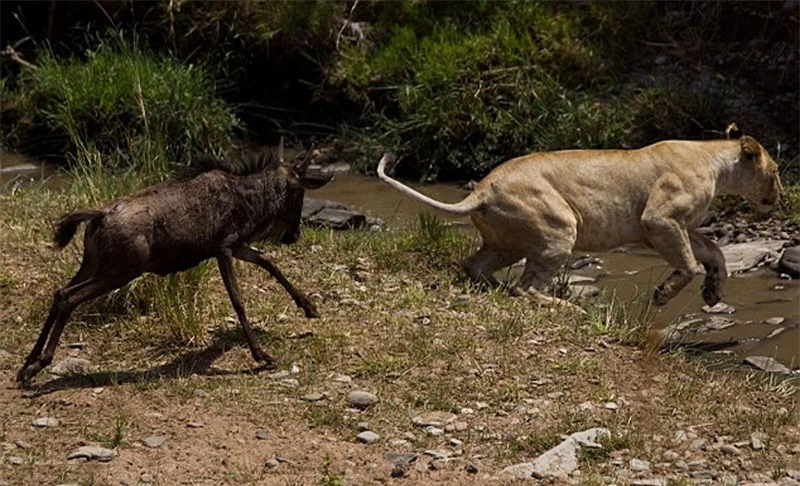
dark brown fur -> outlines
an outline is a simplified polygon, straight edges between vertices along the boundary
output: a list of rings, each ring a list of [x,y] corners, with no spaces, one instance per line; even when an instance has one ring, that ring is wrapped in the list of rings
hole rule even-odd
[[[58,247],[66,247],[81,223],[86,222],[83,261],[77,273],[67,285],[56,292],[49,314],[38,339],[17,377],[18,381],[25,383],[51,362],[64,326],[70,314],[78,305],[121,287],[146,272],[164,275],[188,269],[209,258],[216,258],[227,291],[245,333],[254,359],[272,365],[274,360],[261,350],[250,327],[233,271],[232,259],[237,258],[260,266],[276,278],[308,317],[318,317],[318,312],[308,298],[291,284],[271,261],[247,244],[262,240],[293,244],[299,237],[300,219],[305,189],[322,187],[331,177],[310,177],[306,175],[308,159],[295,165],[284,164],[271,155],[262,155],[234,168],[227,161],[204,155],[196,157],[192,164],[172,179],[110,202],[100,210],[76,212],[65,216],[56,223],[54,240]]]

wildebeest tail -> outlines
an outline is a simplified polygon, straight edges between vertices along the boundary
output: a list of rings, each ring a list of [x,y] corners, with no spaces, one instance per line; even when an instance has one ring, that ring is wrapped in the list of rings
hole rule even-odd
[[[61,218],[55,225],[54,242],[59,248],[64,248],[72,239],[79,225],[83,222],[102,216],[104,213],[100,211],[83,211],[69,214]]]

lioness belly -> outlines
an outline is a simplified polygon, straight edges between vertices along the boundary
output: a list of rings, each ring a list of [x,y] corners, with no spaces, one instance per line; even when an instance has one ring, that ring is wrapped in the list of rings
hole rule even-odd
[[[578,225],[576,242],[574,248],[575,250],[590,251],[606,251],[627,244],[641,243],[645,242],[645,235],[638,215],[623,211],[613,211],[602,218],[588,218],[584,216]]]

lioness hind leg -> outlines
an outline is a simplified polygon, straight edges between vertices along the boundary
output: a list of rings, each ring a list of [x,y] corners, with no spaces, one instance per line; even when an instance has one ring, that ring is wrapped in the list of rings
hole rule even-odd
[[[721,250],[714,242],[702,235],[694,231],[690,231],[689,236],[692,250],[696,259],[702,264],[706,271],[706,275],[701,290],[701,294],[705,303],[712,306],[721,301],[723,296],[723,290],[727,277],[727,271],[725,257]]]
[[[555,274],[561,266],[567,262],[571,253],[571,245],[567,251],[567,245],[560,250],[550,251],[545,255],[528,256],[524,271],[517,284],[512,291],[513,295],[529,297],[541,305],[551,305],[574,310],[582,314],[587,314],[581,307],[558,297],[546,295],[541,291]]]
[[[498,288],[502,285],[493,275],[496,270],[509,265],[520,259],[520,255],[510,252],[498,250],[484,245],[479,251],[467,258],[461,263],[462,267],[473,282],[477,285],[484,287],[494,288]]]

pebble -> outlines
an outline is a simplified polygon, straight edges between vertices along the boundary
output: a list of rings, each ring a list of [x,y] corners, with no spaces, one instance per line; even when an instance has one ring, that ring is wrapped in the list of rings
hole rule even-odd
[[[735,446],[730,444],[726,444],[722,446],[720,450],[725,454],[730,455],[740,455],[741,451]]]
[[[268,435],[266,431],[257,431],[255,434],[256,439],[261,440],[268,440]]]
[[[73,373],[76,374],[84,374],[90,371],[91,364],[90,361],[81,358],[67,357],[50,368],[50,374],[61,375]]]
[[[737,310],[733,307],[723,302],[720,302],[713,306],[703,305],[702,309],[704,312],[712,314],[732,314]]]
[[[604,404],[604,408],[611,410],[616,410],[618,409],[618,405],[616,403],[612,402],[608,402]]]
[[[17,440],[16,442],[15,440],[15,445],[19,448],[23,450],[27,450],[31,448],[32,446],[31,444],[23,440]]]
[[[352,378],[350,376],[342,374],[338,374],[333,377],[332,381],[339,383],[349,384],[352,382]]]
[[[24,458],[17,456],[8,456],[6,459],[9,464],[14,465],[23,465],[25,462]]]
[[[54,427],[58,426],[58,420],[54,418],[45,417],[35,419],[32,423],[36,427]]]
[[[783,317],[772,317],[765,320],[764,319],[764,323],[772,325],[778,325],[782,324],[785,320],[785,318]]]
[[[455,447],[460,447],[463,445],[463,441],[460,440],[455,438],[451,438],[449,442],[450,444],[451,445]]]
[[[357,391],[352,391],[347,395],[346,400],[349,405],[359,409],[365,409],[373,405],[378,402],[378,397],[370,392],[355,390]]]
[[[97,446],[82,446],[68,456],[67,460],[78,459],[97,460],[103,462],[108,462],[117,456],[117,451]]]
[[[651,467],[650,462],[642,460],[637,459],[633,458],[635,459],[631,459],[629,465],[631,470],[637,472],[649,471]]]
[[[151,436],[144,439],[143,442],[146,447],[156,449],[154,448],[159,448],[166,442],[167,438],[166,436]]]
[[[195,422],[191,421],[193,422],[187,422],[186,425],[187,427],[192,428],[200,428],[204,427],[204,424],[200,422]]]
[[[369,424],[368,422],[359,422],[357,425],[357,430],[362,431],[366,431],[370,429]]]
[[[199,398],[205,397],[206,396],[206,392],[203,390],[198,388],[193,391],[193,396]]]
[[[420,427],[434,426],[435,427],[442,427],[454,421],[456,417],[454,414],[448,412],[438,411],[433,411],[420,414],[415,416],[411,419],[413,424]]]
[[[762,442],[758,437],[754,436],[752,436],[750,440],[750,445],[753,450],[761,450],[765,447],[764,446]]]
[[[467,473],[475,474],[479,472],[479,470],[477,466],[473,463],[467,463],[464,468]]]
[[[360,432],[356,437],[359,441],[366,444],[370,444],[375,442],[379,440],[380,436],[374,432],[368,431]]]
[[[149,484],[155,483],[155,479],[152,474],[147,473],[142,473],[139,479],[140,483]]]
[[[280,463],[278,460],[273,458],[274,459],[270,459],[265,462],[265,467],[269,469],[273,469],[278,467]]]
[[[749,356],[744,359],[745,363],[767,372],[782,373],[791,373],[791,370],[787,367],[773,358],[764,356]]]
[[[666,480],[658,478],[653,478],[651,479],[643,479],[635,480],[630,483],[631,486],[665,486],[668,484]]]
[[[663,456],[662,456],[665,461],[672,462],[677,461],[680,457],[680,455],[676,452],[669,450],[668,450],[663,453]]]
[[[444,430],[433,426],[429,426],[425,428],[425,430],[427,434],[435,437],[441,436],[445,434]]]
[[[309,402],[314,402],[319,401],[325,398],[325,397],[322,393],[318,392],[312,392],[302,397],[302,400]]]

